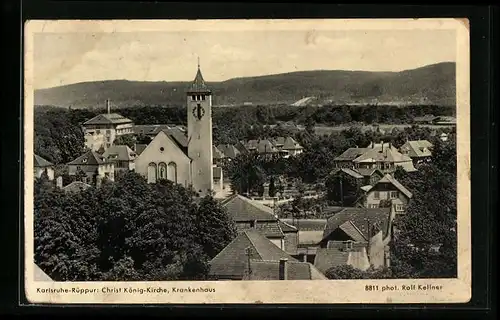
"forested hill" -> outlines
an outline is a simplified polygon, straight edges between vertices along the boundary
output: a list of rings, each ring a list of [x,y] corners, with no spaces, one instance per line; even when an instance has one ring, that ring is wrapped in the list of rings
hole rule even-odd
[[[305,71],[255,77],[236,78],[221,82],[208,82],[214,92],[214,104],[219,106],[228,105],[261,104],[290,104],[307,97],[314,97],[303,103],[316,104],[392,104],[401,105],[414,104],[455,105],[455,62],[445,62],[405,71],[395,72],[337,71]],[[120,80],[109,80],[111,81],[86,82],[39,90],[35,90],[35,105],[50,105],[63,107],[82,108],[103,107],[106,99],[111,99],[114,107],[123,107],[153,105],[183,105],[185,101],[184,91],[189,82],[147,82]],[[206,78],[211,78],[207,73]]]

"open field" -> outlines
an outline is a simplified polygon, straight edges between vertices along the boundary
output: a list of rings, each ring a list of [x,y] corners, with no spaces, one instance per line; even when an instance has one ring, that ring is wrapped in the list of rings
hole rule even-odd
[[[330,134],[333,132],[339,132],[348,129],[352,126],[346,125],[340,125],[338,126],[315,126],[315,133],[319,135]],[[386,131],[390,131],[395,128],[402,129],[413,126],[410,124],[381,124],[377,126],[382,130]],[[451,128],[455,125],[418,125],[421,127],[428,127],[432,129],[447,128]],[[361,128],[362,131],[375,130],[377,127],[370,125],[363,125]],[[302,126],[297,126],[301,129],[306,129]]]

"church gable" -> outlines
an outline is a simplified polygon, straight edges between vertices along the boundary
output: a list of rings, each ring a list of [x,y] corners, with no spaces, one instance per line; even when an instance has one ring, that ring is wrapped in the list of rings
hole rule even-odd
[[[148,182],[152,183],[160,179],[167,179],[176,183],[180,183],[186,187],[190,184],[190,166],[191,160],[167,134],[161,130],[136,159],[135,164],[135,168],[136,172],[147,178]]]

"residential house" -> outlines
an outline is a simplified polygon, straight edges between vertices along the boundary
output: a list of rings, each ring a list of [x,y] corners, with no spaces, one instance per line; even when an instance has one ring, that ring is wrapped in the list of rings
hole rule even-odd
[[[375,169],[379,169],[385,173],[394,172],[397,166],[402,167],[405,171],[410,172],[416,171],[411,158],[402,154],[391,143],[382,143],[378,144],[372,143],[366,148],[350,148],[342,154],[334,159],[336,168]]]
[[[64,192],[71,193],[75,193],[83,191],[91,187],[92,186],[88,184],[80,181],[74,181],[69,184],[61,188]]]
[[[419,164],[427,162],[431,159],[432,155],[431,151],[433,146],[429,141],[425,140],[418,140],[414,141],[408,141],[400,147],[401,154],[408,156],[412,159],[415,166]]]
[[[100,114],[82,124],[82,128],[85,138],[85,144],[87,148],[93,151],[98,150],[100,146],[95,142],[101,140],[100,135],[104,135],[104,148],[110,147],[118,136],[126,135],[134,133],[133,129],[134,125],[132,120],[128,119],[117,113],[111,113],[110,108],[110,101],[106,100],[107,114]]]
[[[68,173],[73,176],[78,174],[80,172],[84,173],[83,182],[88,183],[95,184],[97,181],[97,177],[104,178],[114,181],[114,163],[108,160],[101,155],[94,151],[88,150],[87,152],[72,161],[68,163]]]
[[[333,170],[331,174],[339,174],[351,177],[357,179],[361,185],[373,185],[385,175],[380,169],[374,168],[338,168]]]
[[[126,172],[131,171],[135,169],[135,164],[134,162],[137,156],[137,154],[133,151],[126,145],[113,145],[106,149],[106,151],[101,155],[109,161],[114,163],[115,172],[123,171]]]
[[[322,239],[324,229],[326,225],[327,221],[326,219],[281,219],[280,221],[288,224],[294,226],[298,231],[298,241],[296,254],[292,254],[292,256],[300,261],[303,261],[313,263],[316,255],[316,252]]]
[[[278,137],[276,138],[271,140],[271,141],[278,150],[286,152],[286,155],[293,156],[297,155],[302,153],[304,148],[293,138],[291,137]]]
[[[259,155],[264,156],[285,155],[288,152],[278,150],[270,140],[266,139],[261,139],[259,140],[249,140],[246,144],[246,149],[247,149],[251,152],[257,152]]]
[[[52,163],[45,159],[35,154],[34,155],[34,177],[36,178],[40,178],[44,173],[47,175],[48,179],[52,181],[54,178],[54,166]]]
[[[389,208],[378,208],[374,209],[362,208],[346,208],[328,219],[323,233],[323,237],[320,243],[320,248],[329,250],[318,250],[316,254],[315,265],[321,269],[325,270],[338,265],[339,261],[365,271],[371,265],[377,268],[389,265],[388,245],[392,234],[392,223],[394,216],[394,212]],[[336,262],[330,265],[324,261]],[[368,265],[365,257],[365,252],[368,259]]]
[[[247,230],[242,232],[218,254],[210,261],[209,277],[213,280],[306,280],[327,279],[309,263],[300,262],[284,251],[279,248],[268,239],[256,230]]]
[[[232,160],[236,158],[241,153],[234,145],[230,144],[221,144],[217,146],[217,149],[221,151],[223,154],[225,159],[230,160]]]
[[[280,221],[274,213],[273,209],[238,194],[235,194],[223,201],[222,206],[226,208],[228,212],[234,221],[239,232],[250,230],[256,230],[267,238],[279,248],[293,254],[297,253],[298,235],[298,230],[294,227],[286,223]]]
[[[411,192],[393,177],[387,174],[373,186],[364,188],[365,193],[359,201],[358,199],[358,204],[365,208],[379,208],[381,205],[381,201],[390,201],[390,204],[396,214],[404,214],[407,206],[413,196]]]
[[[134,130],[134,135],[142,135],[147,136],[151,138],[155,137],[160,131],[173,129],[177,127],[182,128],[182,126],[178,126],[174,124],[148,124],[144,125],[134,125],[133,131]]]
[[[223,152],[215,146],[213,146],[213,152],[212,150],[213,158],[213,163],[216,164],[222,164],[224,160],[225,156]]]
[[[328,241],[326,248],[318,248],[315,256],[314,265],[319,271],[325,274],[330,268],[346,265],[350,265],[354,268],[364,271],[370,267],[370,262],[367,251],[367,246],[365,242],[359,242],[347,240],[348,241]]]

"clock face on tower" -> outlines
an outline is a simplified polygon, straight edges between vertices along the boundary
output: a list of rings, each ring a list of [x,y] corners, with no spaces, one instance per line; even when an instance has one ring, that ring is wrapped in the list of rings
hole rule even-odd
[[[197,104],[197,106],[193,108],[193,114],[196,119],[201,120],[202,117],[204,116],[205,112],[204,108],[200,105],[202,104]]]

